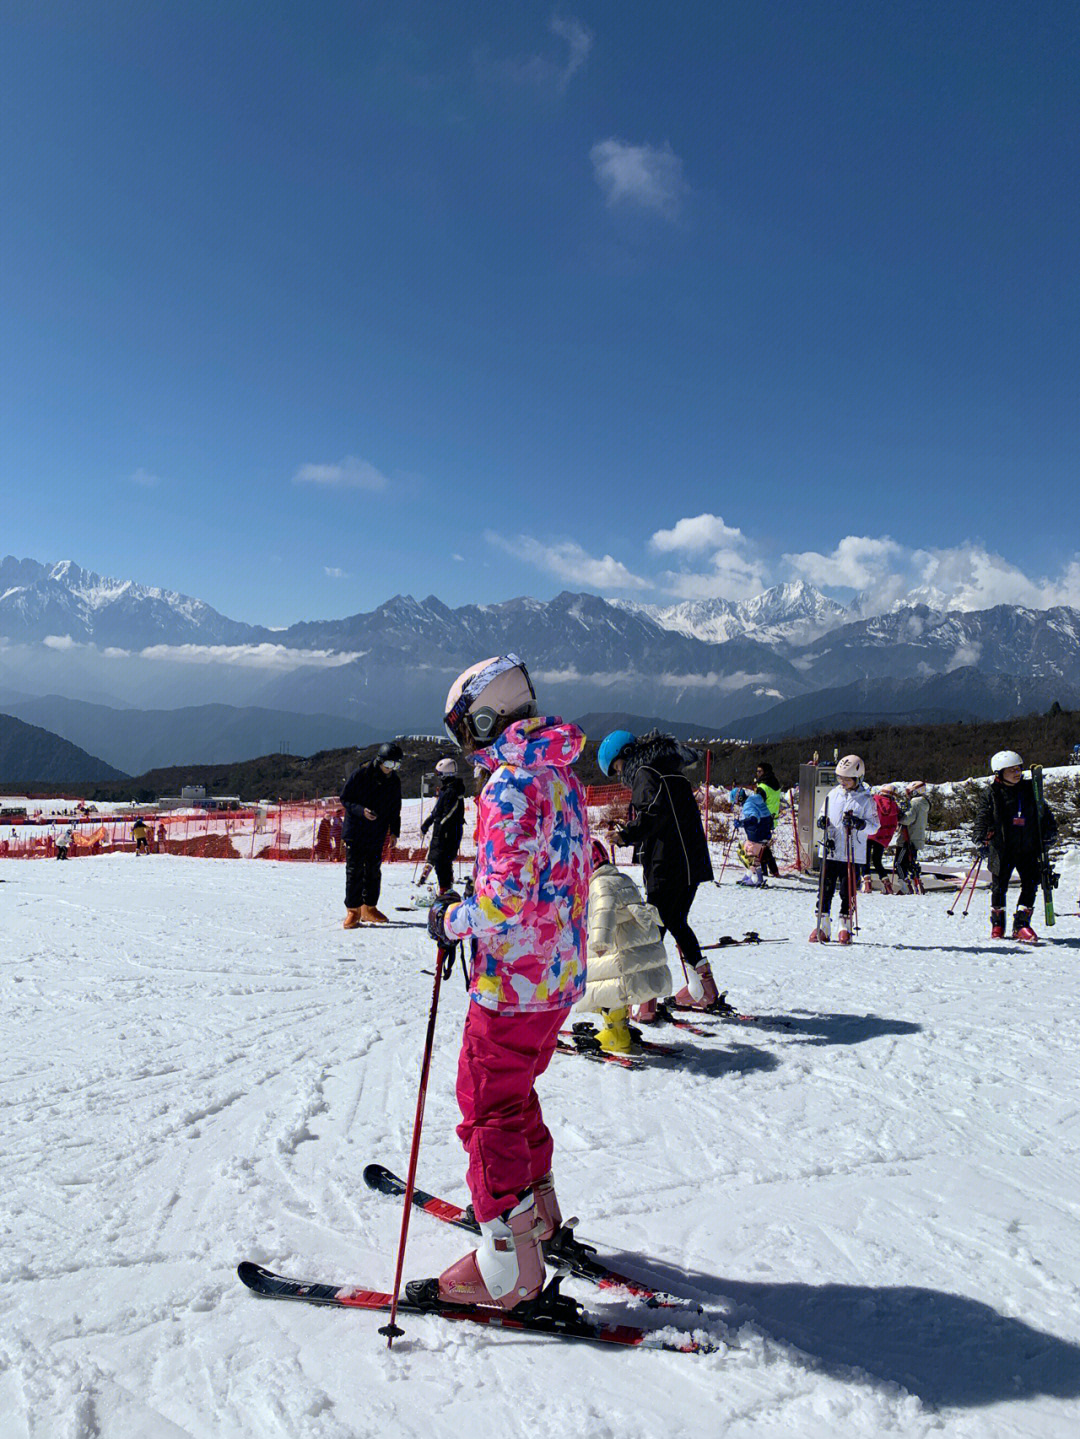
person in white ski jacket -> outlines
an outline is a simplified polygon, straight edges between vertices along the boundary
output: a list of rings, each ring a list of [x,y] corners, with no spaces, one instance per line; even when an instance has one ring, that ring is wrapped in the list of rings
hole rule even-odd
[[[657,909],[645,902],[630,875],[614,866],[603,843],[592,841],[592,872],[589,885],[587,971],[585,994],[575,1008],[579,1011],[601,1011],[605,1022],[597,1035],[601,1048],[610,1052],[626,1052],[633,1046],[627,1019],[628,1006],[654,1002],[671,994],[673,985]]]
[[[830,913],[833,896],[839,885],[841,909],[837,941],[842,944],[851,943],[851,908],[867,855],[866,843],[868,834],[876,830],[879,820],[872,792],[864,783],[865,767],[860,757],[849,754],[837,763],[836,772],[838,783],[827,795],[817,825],[822,845],[822,872],[819,892],[817,921],[810,942],[828,942],[830,935]],[[854,868],[849,888],[849,862]]]

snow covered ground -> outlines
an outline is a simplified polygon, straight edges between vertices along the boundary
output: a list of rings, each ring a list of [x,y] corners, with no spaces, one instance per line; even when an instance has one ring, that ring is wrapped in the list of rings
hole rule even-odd
[[[428,1002],[432,946],[422,929],[343,933],[340,867],[119,856],[0,866],[0,1234],[0,1433],[4,1439],[227,1439],[231,1436],[572,1436],[791,1435],[1073,1436],[1080,1431],[1080,932],[1076,858],[1064,866],[1054,941],[1034,951],[986,942],[985,894],[967,919],[945,917],[950,895],[863,898],[861,938],[850,951],[807,945],[813,895],[794,884],[759,892],[726,885],[701,893],[693,914],[703,939],[754,928],[773,943],[714,954],[719,981],[748,1010],[789,1019],[790,1027],[720,1025],[708,1040],[664,1030],[680,1054],[637,1073],[557,1055],[542,1086],[564,1206],[622,1267],[697,1298],[731,1347],[711,1356],[603,1349],[406,1317],[407,1336],[388,1353],[375,1315],[259,1302],[234,1277],[243,1256],[301,1276],[390,1288],[400,1211],[360,1179],[369,1159],[405,1170]],[[453,1082],[464,995],[458,975],[444,990],[419,1172],[425,1186],[465,1201]],[[434,1274],[464,1248],[461,1234],[416,1214],[405,1274]],[[384,908],[407,899],[412,866],[388,869]]]

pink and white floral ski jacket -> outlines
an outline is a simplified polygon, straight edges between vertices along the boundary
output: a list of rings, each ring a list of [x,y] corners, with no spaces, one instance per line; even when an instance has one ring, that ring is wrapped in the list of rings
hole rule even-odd
[[[505,1015],[570,1008],[583,996],[586,972],[586,924],[589,872],[589,831],[584,789],[571,768],[583,750],[586,737],[578,727],[553,717],[535,717],[513,722],[493,744],[471,756],[473,763],[492,772],[478,799],[477,852],[474,895],[447,910],[444,923],[448,936],[477,939],[471,971],[470,996],[473,1002]]]

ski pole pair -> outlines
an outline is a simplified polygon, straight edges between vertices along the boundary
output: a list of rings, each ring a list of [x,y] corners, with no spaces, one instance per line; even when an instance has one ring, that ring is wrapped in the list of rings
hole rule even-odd
[[[962,914],[966,918],[977,885],[984,857],[980,850],[968,871],[952,903],[946,912],[948,917],[952,917],[956,907],[970,883],[970,890]]]
[[[396,1318],[416,1175],[420,1139],[424,1113],[440,992],[443,977],[448,978],[453,966],[457,946],[440,944],[437,953],[433,991],[424,1048],[407,1178],[389,1322],[378,1330],[388,1337],[388,1349],[395,1338],[405,1333],[396,1323]]]

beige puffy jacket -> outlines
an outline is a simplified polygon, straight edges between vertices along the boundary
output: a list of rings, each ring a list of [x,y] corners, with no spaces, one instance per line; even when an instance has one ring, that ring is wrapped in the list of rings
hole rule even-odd
[[[672,993],[672,981],[656,908],[643,902],[639,890],[629,875],[610,863],[594,869],[589,885],[587,978],[585,994],[576,1008],[583,1010],[612,1009],[664,997]]]

